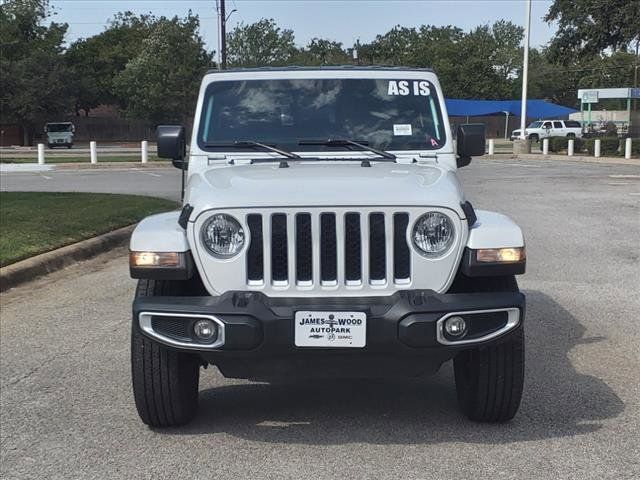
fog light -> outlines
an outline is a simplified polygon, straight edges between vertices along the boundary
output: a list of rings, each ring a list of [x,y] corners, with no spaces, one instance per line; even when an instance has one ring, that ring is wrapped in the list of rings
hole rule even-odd
[[[218,334],[218,328],[215,322],[208,319],[203,319],[196,321],[193,327],[194,333],[199,340],[205,342],[209,342],[213,341],[217,338]]]
[[[444,327],[447,334],[454,337],[460,337],[466,333],[467,327],[465,320],[461,317],[457,316],[449,317],[445,322]]]

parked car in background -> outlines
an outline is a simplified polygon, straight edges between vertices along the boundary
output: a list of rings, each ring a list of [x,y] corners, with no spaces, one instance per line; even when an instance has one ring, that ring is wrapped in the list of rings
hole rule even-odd
[[[526,137],[537,142],[544,138],[555,137],[582,138],[582,128],[580,122],[571,120],[539,120],[530,124],[525,130]],[[512,132],[510,139],[513,140],[520,137],[521,130],[517,129]]]
[[[44,131],[47,137],[47,145],[50,149],[58,146],[72,148],[75,128],[72,122],[57,122],[55,123],[47,123],[44,127]]]

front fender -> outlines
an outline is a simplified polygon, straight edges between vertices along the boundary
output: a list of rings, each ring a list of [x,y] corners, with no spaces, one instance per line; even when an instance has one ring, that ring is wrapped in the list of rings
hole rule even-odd
[[[494,212],[481,210],[476,210],[477,220],[470,229],[466,246],[470,249],[512,248],[519,247],[523,247],[525,244],[523,232],[515,222],[505,215]]]
[[[190,250],[185,230],[177,223],[180,215],[180,211],[169,212],[152,215],[143,219],[136,227],[132,234],[130,242],[130,250],[134,252],[186,252]]]

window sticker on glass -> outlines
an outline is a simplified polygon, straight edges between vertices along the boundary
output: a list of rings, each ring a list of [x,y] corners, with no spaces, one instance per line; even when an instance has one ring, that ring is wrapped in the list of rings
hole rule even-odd
[[[394,136],[411,136],[412,134],[412,128],[411,124],[394,124],[393,127],[393,132]]]
[[[419,96],[429,96],[430,92],[429,81],[409,81],[403,80],[399,81],[391,80],[388,84],[388,95],[397,96],[406,96],[410,95]]]

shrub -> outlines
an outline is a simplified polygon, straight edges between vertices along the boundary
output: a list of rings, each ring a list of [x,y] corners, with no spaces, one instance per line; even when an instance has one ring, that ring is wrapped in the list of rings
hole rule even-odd
[[[555,153],[568,150],[568,144],[569,138],[565,137],[549,137],[549,152],[553,152]],[[580,153],[584,148],[584,143],[581,139],[575,138],[574,141],[574,153]],[[543,151],[543,139],[540,142],[540,150]]]
[[[549,151],[556,153],[568,149],[568,138],[564,137],[550,137],[549,140]]]
[[[606,155],[617,154],[620,143],[618,137],[604,137],[600,138],[601,142],[601,155]],[[585,141],[586,145],[586,148],[590,155],[594,155],[595,151],[595,142],[596,138],[590,138]]]

